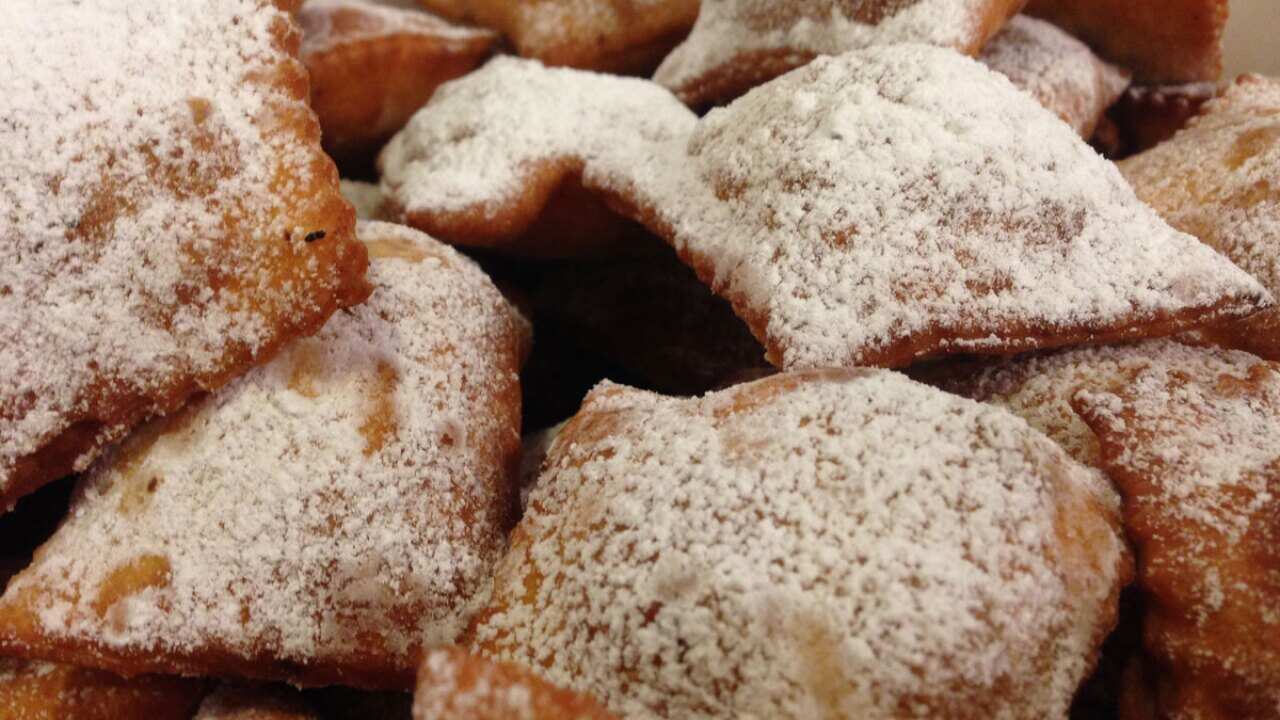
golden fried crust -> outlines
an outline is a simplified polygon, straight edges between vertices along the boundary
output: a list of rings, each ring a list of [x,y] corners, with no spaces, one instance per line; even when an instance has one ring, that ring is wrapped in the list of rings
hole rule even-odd
[[[1120,163],[1121,169],[1138,194],[1176,228],[1196,236],[1259,280],[1271,293],[1280,293],[1280,160],[1280,80],[1247,75],[1206,106],[1201,115],[1170,140]],[[1280,360],[1280,311],[1272,309],[1234,323],[1209,327],[1201,332],[1202,338],[1220,345],[1245,350],[1271,360]]]
[[[637,0],[537,0],[419,0],[427,9],[454,20],[472,22],[493,28],[504,34],[520,55],[540,60],[546,64],[622,74],[649,74],[658,63],[687,33],[698,15],[699,0],[664,0],[657,2]]]
[[[367,264],[364,247],[354,239],[354,213],[338,192],[338,173],[319,147],[320,126],[306,104],[309,81],[297,55],[299,37],[284,14],[270,21],[270,60],[247,69],[245,78],[228,78],[269,97],[251,119],[262,139],[263,182],[253,193],[223,192],[241,173],[234,148],[218,145],[226,130],[217,100],[176,95],[171,106],[189,108],[189,118],[166,129],[201,156],[196,160],[157,156],[150,146],[122,147],[90,155],[100,137],[84,137],[86,156],[102,162],[102,181],[63,236],[47,241],[65,244],[66,256],[49,285],[78,283],[80,274],[113,272],[100,254],[128,248],[139,255],[136,276],[119,280],[120,288],[96,287],[85,303],[110,313],[110,290],[137,301],[119,326],[97,325],[101,337],[66,345],[68,335],[55,317],[73,317],[89,308],[68,308],[66,296],[52,302],[43,282],[0,290],[0,303],[9,300],[26,318],[17,342],[0,349],[0,361],[24,367],[0,387],[0,436],[22,434],[21,441],[0,449],[0,509],[49,481],[86,467],[102,448],[148,417],[177,410],[191,395],[221,386],[250,367],[270,359],[289,339],[315,332],[336,309],[363,301],[370,289],[363,277]],[[166,216],[165,227],[180,239],[122,238],[136,224],[147,226],[136,210],[144,199],[172,198],[190,207],[201,196],[217,197],[224,214]],[[172,346],[154,361],[122,360],[119,352],[86,352],[82,348],[120,343],[114,334],[142,335],[142,330]],[[57,176],[46,179],[50,207],[65,201],[68,183]],[[0,233],[0,252],[12,248],[20,257],[30,238]],[[66,374],[55,378],[27,354],[51,357]],[[147,276],[151,266],[182,265],[182,277]],[[111,170],[142,163],[147,171],[121,178]],[[275,6],[287,10],[297,3],[279,0]],[[272,3],[262,0],[259,12],[268,13]],[[201,236],[186,243],[185,233]],[[8,199],[0,197],[0,215]]]
[[[9,720],[189,720],[208,688],[205,681],[153,676],[126,679],[104,672],[48,663],[0,658],[0,717]]]
[[[321,123],[323,148],[345,169],[369,167],[377,150],[429,99],[439,85],[474,70],[492,50],[498,39],[491,31],[456,26],[421,12],[339,0],[332,2],[310,2],[298,15],[303,35],[301,57],[312,79],[311,103]]]
[[[1229,0],[1029,0],[1027,13],[1052,21],[1087,42],[1106,58],[1132,70],[1137,82],[1153,84],[1174,84],[1217,80],[1222,70],[1221,41],[1229,10]]]
[[[590,697],[556,687],[533,672],[515,664],[490,661],[459,648],[447,648],[428,653],[419,672],[414,711],[414,720],[507,720],[514,717],[523,720],[615,720],[613,716]]]
[[[1280,704],[1280,631],[1275,602],[1280,593],[1280,520],[1275,501],[1280,484],[1280,366],[1241,353],[1209,355],[1174,366],[1137,369],[1112,393],[1078,393],[1074,404],[1099,438],[1107,471],[1123,495],[1125,526],[1138,560],[1138,585],[1143,593],[1145,658],[1127,671],[1123,705],[1128,717],[1211,720],[1275,718]]]

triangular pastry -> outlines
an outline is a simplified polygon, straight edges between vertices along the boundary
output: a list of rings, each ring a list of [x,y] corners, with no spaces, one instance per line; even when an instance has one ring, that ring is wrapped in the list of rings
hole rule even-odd
[[[228,676],[410,690],[420,649],[453,641],[483,598],[516,504],[514,482],[520,444],[518,367],[529,340],[527,324],[472,262],[422,234],[400,226],[369,222],[358,229],[374,260],[369,277],[376,287],[369,302],[336,315],[316,337],[291,346],[280,357],[175,416],[141,430],[87,473],[77,490],[68,518],[0,599],[0,651],[92,665],[127,674],[150,672]]]
[[[0,111],[0,348],[0,510],[45,482],[87,467],[103,447],[149,416],[176,410],[193,393],[211,390],[274,354],[286,340],[316,331],[332,312],[366,297],[364,248],[353,237],[354,217],[340,195],[334,165],[320,152],[317,122],[307,106],[307,74],[295,57],[298,39],[287,12],[297,3],[258,0],[103,0],[93,3],[6,0],[0,30],[8,77]]]
[[[587,397],[580,412],[554,438],[528,508],[497,571],[492,603],[469,634],[473,649],[485,657],[534,669],[555,684],[594,696],[620,718],[895,717],[909,704],[915,716],[959,718],[1061,718],[1115,618],[1116,599],[1129,565],[1113,503],[1088,472],[1045,437],[1005,411],[961,399],[884,370],[833,370],[781,374],[697,398],[676,399],[604,383]]]

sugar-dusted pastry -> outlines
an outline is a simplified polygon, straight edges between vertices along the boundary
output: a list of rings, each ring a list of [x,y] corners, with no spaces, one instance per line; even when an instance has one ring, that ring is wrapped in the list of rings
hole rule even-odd
[[[1229,0],[1030,0],[1027,6],[1028,13],[1054,22],[1088,43],[1104,57],[1132,70],[1136,81],[1147,84],[1174,84],[1216,80],[1222,69],[1222,34],[1227,21]]]
[[[1205,103],[1214,98],[1220,91],[1219,83],[1204,82],[1179,85],[1148,86],[1132,85],[1109,112],[1109,117],[1115,124],[1122,157],[1145,151],[1169,139],[1199,113]]]
[[[422,234],[401,226],[369,222],[358,229],[374,260],[369,276],[376,289],[367,303],[337,314],[316,337],[294,344],[277,359],[171,418],[147,426],[97,464],[78,486],[69,517],[0,599],[0,652],[97,666],[127,674],[146,672],[231,676],[374,688],[411,689],[420,649],[453,641],[483,598],[515,506],[514,479],[520,444],[518,367],[528,341],[527,325],[472,262]]]
[[[224,684],[207,697],[201,704],[193,720],[321,720],[321,715],[310,706],[299,692],[291,688],[276,686],[253,687]]]
[[[439,85],[474,70],[489,54],[499,39],[492,31],[456,25],[419,10],[382,6],[370,0],[309,0],[298,15],[303,37],[301,56],[311,77],[311,101],[321,123],[323,147],[345,168],[370,166],[377,151],[429,99]]]
[[[1073,403],[1099,438],[1104,466],[1124,497],[1125,527],[1134,547],[1143,602],[1144,661],[1126,675],[1125,718],[1160,718],[1170,720],[1260,720],[1278,717],[1280,702],[1280,503],[1280,366],[1244,353],[1185,348],[1156,358],[1146,367],[1133,368],[1110,392],[1080,391]]]
[[[628,162],[656,142],[686,135],[695,123],[695,116],[663,89],[646,81],[563,69],[549,69],[534,61],[498,57],[480,70],[442,89],[384,149],[379,162],[388,215],[454,244],[488,248],[521,255],[570,256],[632,249],[647,243],[648,235],[607,208],[584,184],[584,175],[599,156],[612,154]]]
[[[664,143],[641,157],[600,156],[587,177],[670,242],[713,290],[730,301],[778,366],[787,369],[861,365],[902,366],[922,357],[956,353],[1006,354],[1023,350],[1157,335],[1245,316],[1273,304],[1268,293],[1253,279],[1194,238],[1171,228],[1137,198],[1114,165],[1102,159],[1066,125],[998,74],[950,50],[906,43],[820,59],[701,119],[690,139]]]
[[[1027,0],[793,0],[785,3],[768,0],[703,0],[702,10],[690,36],[665,59],[653,78],[698,110],[730,102],[752,88],[807,63],[817,56],[839,54],[873,45],[909,42],[933,44],[975,56]]]
[[[421,0],[422,5],[433,12],[458,21],[477,23],[504,33],[518,54],[553,65],[624,74],[648,74],[670,50],[685,37],[700,12],[698,0]]]
[[[340,184],[340,189],[343,196],[355,209],[358,219],[365,220],[382,220],[385,214],[385,199],[378,185],[368,182],[343,179]]]
[[[1209,104],[1190,125],[1165,143],[1121,163],[1121,169],[1142,199],[1154,207],[1171,225],[1201,239],[1258,279],[1270,292],[1280,292],[1280,80],[1246,75]],[[1270,310],[1237,323],[1204,329],[1203,335],[1213,342],[1249,351],[1272,360],[1280,360],[1280,311]]]
[[[86,468],[105,446],[148,417],[174,410],[195,393],[211,390],[274,354],[284,341],[316,331],[335,310],[366,297],[364,248],[353,239],[353,213],[339,195],[335,167],[320,151],[316,119],[308,108],[306,72],[294,57],[298,40],[286,11],[295,3],[263,0],[103,0],[88,4],[71,0],[5,0],[0,30],[7,75],[0,110],[0,351],[0,511],[43,483]]]
[[[124,679],[106,672],[44,662],[0,658],[0,716],[6,720],[189,720],[207,690],[205,681],[153,676]]]
[[[535,673],[519,665],[490,661],[456,647],[429,651],[424,658],[415,695],[414,720],[614,720],[594,699],[552,685]]]
[[[1010,19],[1009,23],[984,49],[979,59],[989,67],[1006,76],[1018,87],[1027,92],[1070,125],[1086,140],[1092,136],[1105,112],[1123,93],[1129,84],[1129,73],[1100,59],[1086,45],[1050,23],[1022,15]]]
[[[1117,594],[1130,569],[1110,492],[1052,442],[1009,413],[931,389],[890,371],[865,369],[788,372],[693,399],[674,399],[606,383],[595,390],[553,442],[528,509],[497,572],[492,603],[469,634],[475,651],[491,659],[522,664],[558,685],[596,697],[614,714],[628,718],[844,717],[1061,718],[1115,618]]]

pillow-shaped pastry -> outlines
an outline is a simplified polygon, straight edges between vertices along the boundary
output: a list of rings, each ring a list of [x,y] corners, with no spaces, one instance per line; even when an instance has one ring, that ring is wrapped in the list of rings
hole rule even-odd
[[[653,78],[694,108],[702,109],[730,102],[752,88],[803,65],[819,55],[839,54],[873,45],[909,42],[933,44],[975,56],[1027,0],[793,0],[785,3],[768,0],[705,0],[691,35],[665,59]]]
[[[414,720],[508,720],[516,717],[522,720],[614,720],[614,716],[610,714],[591,698],[553,686],[534,673],[518,665],[490,661],[457,648],[449,648],[430,651],[424,659],[415,693]]]
[[[1194,238],[1171,228],[1138,199],[1113,164],[1102,159],[1068,127],[1002,76],[952,51],[920,45],[894,45],[816,61],[703,118],[688,141],[667,142],[638,162],[602,155],[586,178],[613,191],[615,207],[633,213],[670,242],[713,290],[730,301],[778,366],[786,369],[858,365],[901,366],[923,357],[954,353],[1006,354],[1031,349],[1157,335],[1246,316],[1273,303],[1259,283]]]
[[[298,17],[303,34],[301,57],[311,77],[311,103],[321,123],[323,147],[345,170],[371,168],[375,154],[429,98],[440,84],[474,70],[492,50],[498,39],[492,31],[455,25],[422,11],[384,6],[368,0],[310,0],[301,10]]]
[[[411,689],[420,649],[453,641],[484,597],[515,506],[514,480],[520,444],[518,367],[527,343],[527,325],[471,260],[404,226],[369,222],[358,229],[373,258],[371,300],[335,316],[316,337],[293,345],[277,359],[176,415],[142,430],[92,468],[78,486],[69,517],[0,598],[0,652],[91,665],[127,674],[158,672],[286,680],[300,685],[336,683],[366,688]]]
[[[1052,442],[1009,413],[937,391],[889,371],[863,369],[785,373],[690,400],[671,398],[607,384],[594,391],[553,442],[526,513],[497,572],[492,602],[469,634],[476,653],[535,669],[550,682],[597,698],[621,718],[840,717],[913,718],[1061,718],[1115,618],[1117,596],[1130,564],[1112,504],[1089,474]]]
[[[319,147],[316,120],[307,106],[307,75],[294,56],[298,40],[286,10],[295,3],[260,0],[102,0],[95,3],[6,0],[0,30],[8,77],[0,127],[0,366],[0,510],[42,484],[87,467],[104,447],[145,418],[175,410],[192,394],[212,389],[273,355],[284,341],[316,331],[334,311],[366,297],[364,248],[353,239],[353,214],[338,193],[338,175]]]
[[[1088,43],[1105,58],[1133,71],[1136,82],[1147,84],[1175,84],[1216,80],[1222,69],[1222,35],[1227,21],[1229,0],[1029,0],[1027,13],[1052,21]]]
[[[1079,391],[1073,403],[1099,438],[1104,465],[1124,498],[1125,527],[1134,547],[1143,602],[1144,661],[1127,676],[1125,704],[1129,716],[1193,720],[1276,717],[1280,702],[1280,617],[1277,613],[1280,580],[1280,366],[1244,353],[1184,348],[1131,371],[1112,391]]]
[[[599,155],[614,155],[628,159],[644,153],[652,143],[688,133],[696,119],[664,89],[646,81],[563,69],[547,69],[538,62],[500,57],[463,79],[445,86],[386,147],[379,159],[388,217],[421,229],[451,244],[488,248],[512,254],[543,256],[575,256],[620,250],[624,252],[647,245],[647,233],[616,215],[593,193],[583,187],[582,174]]]
[[[1122,162],[1120,168],[1143,200],[1153,206],[1171,225],[1202,240],[1259,280],[1270,292],[1280,292],[1280,80],[1247,75],[1212,102],[1187,127],[1165,143]],[[1280,312],[1270,310],[1238,323],[1204,329],[1203,334],[1212,341],[1251,352],[1272,360],[1280,360]]]
[[[1107,109],[1122,95],[1129,84],[1129,72],[1099,59],[1086,45],[1050,23],[1020,15],[1010,20],[1009,24],[985,47],[979,59],[990,68],[1005,75],[1019,88],[1027,92],[1070,125],[1086,140],[1092,137]]]
[[[44,662],[32,662],[9,658],[0,658],[0,717],[15,720],[189,720],[207,690],[203,681],[155,676],[124,679],[106,672]]]
[[[519,55],[539,60],[547,64],[623,74],[648,74],[671,49],[685,37],[700,12],[698,0],[419,0],[427,9],[451,19],[485,25],[504,33]]]

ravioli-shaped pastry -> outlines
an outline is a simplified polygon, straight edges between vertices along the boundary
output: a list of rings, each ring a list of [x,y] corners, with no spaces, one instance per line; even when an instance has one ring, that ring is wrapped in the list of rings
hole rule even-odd
[[[0,716],[8,720],[189,720],[207,689],[204,681],[154,676],[124,679],[106,672],[44,662],[32,662],[0,657]]]
[[[700,12],[698,0],[421,0],[422,5],[433,12],[455,20],[476,23],[495,29],[504,34],[519,55],[538,60],[550,65],[626,74],[648,74],[671,49],[685,37]]]
[[[1124,497],[1125,527],[1134,546],[1143,608],[1144,663],[1126,675],[1126,716],[1176,720],[1261,719],[1276,717],[1280,704],[1280,526],[1280,366],[1244,353],[1185,349],[1130,372],[1112,392],[1078,392],[1074,404],[1098,436],[1106,469]]]
[[[144,672],[241,677],[410,690],[420,649],[453,641],[484,597],[515,506],[514,480],[520,444],[518,367],[528,341],[525,322],[472,262],[425,236],[400,226],[372,222],[358,229],[373,258],[374,293],[368,303],[336,315],[315,338],[294,344],[278,358],[168,420],[146,427],[96,465],[78,486],[68,519],[0,598],[0,652],[89,665],[128,674]]]
[[[1087,471],[1027,424],[1004,411],[933,390],[890,371],[863,369],[785,373],[697,398],[677,399],[606,384],[596,389],[553,441],[526,513],[497,572],[492,604],[469,634],[476,653],[535,669],[552,683],[598,698],[612,713],[625,718],[852,717],[872,719],[904,717],[1001,718],[1061,718],[1115,618],[1117,594],[1130,569],[1116,513]]]
[[[1152,206],[1172,225],[1201,239],[1258,279],[1270,292],[1280,292],[1280,80],[1247,75],[1206,106],[1203,112],[1169,141],[1121,163],[1121,169],[1141,198]],[[1251,352],[1272,360],[1280,360],[1280,312],[1272,309],[1241,322],[1203,330],[1203,335],[1213,342]]]
[[[672,90],[684,101],[697,110],[728,103],[756,86],[803,65],[820,55],[834,55],[879,44],[928,43],[975,56],[1027,0],[793,0],[785,3],[768,0],[705,0],[691,35],[664,60],[653,79]]]
[[[0,374],[0,510],[46,482],[86,469],[103,448],[149,417],[173,411],[194,394],[213,389],[272,356],[285,341],[317,331],[330,314],[367,296],[365,249],[353,237],[354,217],[338,191],[338,174],[319,148],[319,129],[307,103],[307,74],[295,57],[298,41],[287,12],[296,2],[260,0],[103,0],[89,4],[68,0],[6,0],[0,30],[8,78],[0,105]]]
[[[1088,43],[1105,58],[1133,71],[1136,82],[1147,84],[1175,84],[1217,80],[1222,70],[1222,37],[1229,13],[1229,0],[1028,0],[1027,13],[1052,21]]]
[[[1106,110],[1122,95],[1129,84],[1129,72],[1099,59],[1086,45],[1050,23],[1019,14],[984,49],[979,59],[990,68],[1008,77],[1014,85],[1027,92],[1070,125],[1086,140],[1092,137]]]
[[[369,0],[310,0],[298,14],[303,36],[301,56],[311,77],[311,101],[321,123],[323,148],[347,170],[370,168],[377,152],[431,96],[440,84],[472,71],[489,55],[499,39],[492,31],[455,25],[422,11],[385,6]]]
[[[1136,197],[1115,166],[1097,155],[1071,129],[1000,75],[950,50],[903,43],[818,60],[702,118],[690,139],[665,143],[636,163],[635,158],[599,157],[587,180],[613,190],[614,204],[665,237],[713,290],[729,301],[764,345],[773,364],[786,369],[863,365],[900,366],[921,358],[952,353],[1006,354],[1032,349],[1160,335],[1246,316],[1272,305],[1271,295],[1252,278],[1191,236],[1172,229]]]
[[[516,717],[522,720],[613,720],[614,716],[610,714],[591,698],[553,686],[534,673],[518,665],[490,661],[457,648],[446,648],[429,652],[424,659],[415,693],[414,720],[508,720]]]
[[[583,176],[599,156],[614,156],[622,165],[638,161],[652,144],[689,133],[696,117],[663,89],[647,81],[562,69],[549,69],[535,61],[498,57],[479,71],[445,87],[394,138],[381,155],[382,186],[389,218],[417,227],[449,243],[498,250],[512,255],[571,256],[631,252],[648,244],[649,234],[611,211],[596,194],[584,187]]]

